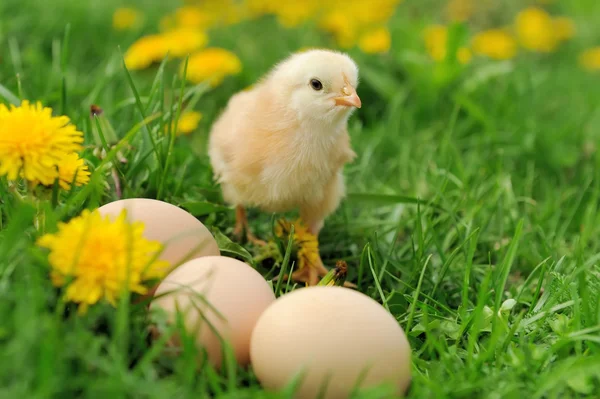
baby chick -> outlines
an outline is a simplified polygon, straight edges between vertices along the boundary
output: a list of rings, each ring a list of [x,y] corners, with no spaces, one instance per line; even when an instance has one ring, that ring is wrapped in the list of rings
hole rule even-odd
[[[330,50],[310,50],[297,53],[279,63],[249,90],[235,94],[214,124],[210,133],[208,151],[216,182],[220,183],[225,201],[236,207],[236,226],[234,232],[239,238],[245,230],[249,242],[265,244],[253,235],[248,226],[245,208],[254,207],[266,212],[278,213],[298,209],[302,220],[312,234],[318,236],[327,216],[336,210],[345,194],[343,167],[357,156],[350,146],[347,122],[353,111],[362,105],[356,90],[358,83],[358,67],[348,55]],[[328,272],[319,257],[317,263],[307,270],[300,270],[291,276],[295,279],[315,286],[319,278]]]

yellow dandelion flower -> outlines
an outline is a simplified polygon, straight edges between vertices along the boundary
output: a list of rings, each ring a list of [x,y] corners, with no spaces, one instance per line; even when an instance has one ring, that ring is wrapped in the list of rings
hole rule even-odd
[[[434,61],[441,62],[446,58],[447,50],[448,30],[445,25],[431,25],[426,28],[423,33],[423,38],[426,50],[429,55]],[[456,57],[460,64],[465,65],[471,61],[472,55],[471,50],[466,47],[461,47],[457,49]]]
[[[273,12],[277,6],[276,1],[274,0],[246,0],[244,3],[248,12],[251,17],[259,17],[263,15],[269,14]]]
[[[571,39],[575,34],[576,29],[573,20],[567,17],[555,17],[552,22],[555,36],[558,41],[563,41]]]
[[[369,54],[376,53],[383,53],[388,52],[391,46],[391,36],[389,30],[385,27],[380,27],[376,29],[366,33],[361,37],[358,44],[360,49],[364,52]]]
[[[208,38],[204,32],[195,29],[187,28],[177,28],[161,34],[166,42],[167,52],[174,57],[183,57],[201,48],[207,44]]]
[[[202,118],[202,114],[198,112],[194,111],[185,111],[181,113],[181,114],[177,123],[177,130],[176,135],[189,134],[197,129],[199,123]],[[173,128],[175,124],[173,121]]]
[[[163,277],[168,270],[168,262],[156,259],[162,248],[161,242],[147,240],[144,236],[144,226],[142,222],[128,223],[125,210],[112,221],[109,216],[103,216],[97,211],[84,210],[79,216],[73,218],[67,223],[59,223],[57,233],[47,234],[39,239],[37,244],[41,247],[49,249],[48,261],[51,267],[51,278],[54,285],[58,287],[67,286],[64,296],[66,300],[79,304],[79,312],[85,312],[88,307],[104,299],[114,306],[124,289],[144,295],[149,289],[142,284],[146,281]]]
[[[246,1],[230,0],[205,0],[201,1],[192,2],[192,5],[203,14],[202,18],[206,20],[205,27],[208,28],[215,26],[219,24],[230,25],[237,23],[248,17],[249,8]],[[200,17],[198,14],[196,18]]]
[[[208,29],[220,24],[232,24],[241,20],[242,12],[246,7],[245,1],[233,0],[200,0],[198,1],[184,1],[184,6],[179,8],[174,12],[173,17],[175,25],[189,27],[204,29]]]
[[[358,37],[358,28],[353,20],[341,11],[335,10],[325,15],[319,22],[319,27],[333,36],[336,42],[341,48],[348,49],[355,45]]]
[[[466,65],[467,64],[471,61],[472,57],[472,53],[470,49],[465,47],[462,47],[457,50],[457,58],[460,64]]]
[[[58,176],[57,166],[68,154],[79,151],[82,147],[83,136],[70,121],[67,116],[53,117],[51,108],[44,107],[38,101],[34,106],[25,100],[19,107],[13,105],[9,108],[0,103],[0,176],[7,176],[9,180],[15,180],[22,177],[32,182],[40,182],[45,185],[52,185]]]
[[[113,28],[116,30],[127,30],[133,27],[140,21],[141,17],[141,13],[137,10],[133,8],[123,7],[124,8],[119,8],[114,12],[112,22],[113,20]]]
[[[176,23],[174,15],[166,15],[159,19],[159,30],[162,32],[171,30],[175,28],[176,27]]]
[[[449,20],[455,22],[463,22],[469,19],[472,15],[474,11],[475,5],[473,0],[450,0],[446,6],[446,14]]]
[[[510,59],[516,56],[517,48],[517,44],[514,38],[506,32],[500,29],[491,29],[477,34],[473,37],[472,44],[473,51],[477,54],[486,56],[493,59],[500,60]]]
[[[125,63],[128,69],[133,70],[138,70],[146,68],[156,62],[161,60],[166,56],[168,49],[168,44],[164,36],[155,34],[145,36],[139,39],[130,46],[124,56]]]
[[[316,265],[320,258],[318,240],[316,236],[308,231],[307,227],[299,219],[291,223],[284,219],[280,219],[275,227],[275,234],[281,238],[287,239],[293,223],[294,229],[293,241],[297,248],[298,269],[300,269],[314,265]]]
[[[314,235],[310,235],[310,233],[308,233],[302,237],[298,237],[298,241],[300,242],[299,247],[297,254],[298,260],[298,264],[299,268],[311,267],[318,264],[320,258],[318,241]]]
[[[334,0],[330,2],[333,9],[344,12],[347,17],[362,27],[370,25],[385,24],[393,15],[397,6],[401,1],[395,0],[373,0],[369,1],[359,0]]]
[[[127,51],[124,57],[127,68],[131,70],[145,69],[154,63],[162,61],[168,55],[171,57],[183,57],[207,44],[208,39],[206,34],[200,31],[188,28],[176,28],[165,32],[161,34],[147,35],[137,40]]]
[[[395,0],[374,0],[369,2],[361,0],[329,0],[321,3],[321,8],[318,13],[323,16],[319,20],[319,28],[333,36],[338,46],[345,49],[351,48],[355,45],[361,36],[368,41],[365,37],[377,31],[378,27],[386,24],[395,11],[396,7],[401,1]],[[378,33],[380,44],[385,44],[384,34]]]
[[[212,47],[203,50],[194,54],[189,58],[186,78],[190,81],[197,84],[206,81],[213,87],[215,87],[222,83],[225,77],[231,75],[236,75],[240,73],[242,69],[242,64],[238,57],[233,53],[225,49]],[[183,64],[180,72],[183,73]]]
[[[300,2],[283,2],[279,1],[275,3],[272,9],[273,12],[277,17],[278,22],[283,26],[289,28],[297,26],[306,21],[315,15],[319,8],[319,2],[315,0],[307,0]]]
[[[176,10],[174,14],[174,19],[176,26],[187,28],[205,29],[215,24],[216,16],[196,6],[184,6]]]
[[[245,19],[247,19],[247,14],[242,5],[239,4],[235,6],[223,9],[223,14],[221,18],[222,20],[221,22],[226,25],[234,25],[241,22]]]
[[[600,71],[600,46],[596,46],[598,47],[591,48],[584,51],[580,54],[578,59],[580,66],[589,71]]]
[[[239,23],[246,20],[251,19],[247,11],[243,6],[243,4],[240,4],[235,7],[227,10],[224,17],[224,24],[231,26]]]
[[[440,61],[444,60],[446,56],[447,38],[447,27],[440,25],[431,25],[425,29],[424,34],[424,40],[426,49],[431,58],[436,61]]]
[[[70,190],[72,182],[77,186],[81,186],[88,183],[90,174],[88,168],[83,159],[80,158],[77,153],[70,153],[58,163],[59,186],[65,190]]]
[[[530,7],[519,12],[515,20],[515,26],[518,38],[521,46],[530,51],[541,52],[545,53],[555,51],[557,43],[552,17],[547,12],[540,8],[534,7]]]

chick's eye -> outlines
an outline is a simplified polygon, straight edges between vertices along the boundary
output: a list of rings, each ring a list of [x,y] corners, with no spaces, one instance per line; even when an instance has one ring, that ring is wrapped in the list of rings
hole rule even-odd
[[[310,81],[310,85],[314,90],[318,91],[322,90],[323,86],[321,82],[317,79],[311,79]]]

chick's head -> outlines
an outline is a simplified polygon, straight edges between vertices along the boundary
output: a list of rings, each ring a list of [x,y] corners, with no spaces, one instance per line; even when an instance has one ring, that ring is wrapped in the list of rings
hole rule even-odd
[[[280,90],[282,100],[301,117],[314,119],[330,123],[345,122],[355,109],[361,107],[361,101],[356,91],[358,84],[358,66],[347,54],[328,50],[310,50],[294,54],[276,67],[271,76],[271,83]]]

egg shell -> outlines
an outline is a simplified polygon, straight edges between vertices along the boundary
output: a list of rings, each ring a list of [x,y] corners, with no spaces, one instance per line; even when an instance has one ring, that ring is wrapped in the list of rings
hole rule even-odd
[[[220,256],[220,251],[216,241],[206,226],[185,210],[169,203],[153,199],[139,198],[132,198],[111,202],[98,208],[99,212],[103,215],[107,215],[114,219],[119,216],[123,209],[127,209],[127,218],[131,221],[140,221],[145,224],[144,235],[147,239],[160,241],[165,247],[159,258],[169,262],[173,268],[186,260],[206,256]]]
[[[259,272],[247,264],[236,259],[222,256],[210,256],[191,260],[172,271],[158,286],[153,300],[150,305],[150,309],[161,308],[168,313],[170,322],[174,322],[177,308],[185,314],[185,328],[188,333],[195,333],[197,346],[206,350],[208,359],[216,369],[220,369],[222,357],[222,346],[218,335],[232,346],[238,364],[245,367],[249,362],[249,345],[252,331],[260,315],[276,299],[271,287]],[[215,334],[208,323],[215,328],[219,335]],[[171,344],[177,346],[176,342],[172,340]],[[167,293],[161,297],[157,296]]]
[[[287,387],[299,373],[304,373],[296,398],[317,398],[323,384],[328,383],[324,398],[329,399],[348,398],[360,378],[361,389],[387,383],[392,385],[400,396],[406,392],[411,380],[411,349],[403,329],[388,311],[373,299],[357,291],[342,287],[313,286],[295,290],[278,298],[260,317],[253,332],[250,351],[252,365],[254,372],[264,388],[277,391]]]

